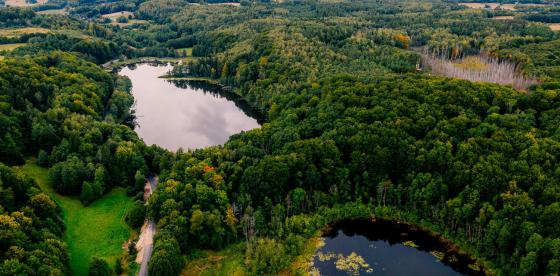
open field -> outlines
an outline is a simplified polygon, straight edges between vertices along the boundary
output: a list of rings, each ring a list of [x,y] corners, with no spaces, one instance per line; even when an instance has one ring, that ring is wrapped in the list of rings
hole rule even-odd
[[[20,36],[24,34],[45,33],[49,33],[51,31],[49,30],[44,28],[36,27],[27,27],[23,28],[14,28],[0,29],[0,36],[11,37],[16,37]]]
[[[25,43],[15,43],[13,44],[0,44],[0,51],[11,51],[19,47],[26,45]]]
[[[551,6],[548,4],[536,4],[532,3],[520,4],[510,4],[490,3],[458,3],[459,5],[474,9],[483,9],[489,7],[490,9],[494,9],[499,8],[503,10],[508,10],[512,11],[517,10],[517,7],[538,7]]]
[[[548,24],[551,30],[556,31],[560,31],[560,23],[551,23],[553,24]]]
[[[516,4],[503,4],[499,7],[504,10],[508,10],[512,11],[516,10]]]
[[[495,16],[490,19],[494,20],[512,20],[515,18],[512,16]]]
[[[89,259],[94,256],[103,258],[113,266],[117,258],[124,253],[121,245],[130,238],[133,232],[123,220],[127,209],[132,207],[134,203],[132,199],[126,196],[124,188],[116,188],[86,208],[77,198],[57,194],[49,183],[48,170],[32,163],[28,163],[20,168],[36,180],[41,189],[50,195],[63,210],[63,217],[66,228],[64,239],[69,249],[71,270],[74,275],[87,275]]]
[[[499,3],[459,3],[459,5],[464,6],[469,8],[478,9],[483,9],[487,6],[488,6],[492,9],[494,9],[499,6]]]
[[[240,3],[234,2],[230,2],[226,3],[210,3],[207,5],[217,5],[232,6],[240,6]]]
[[[109,24],[113,25],[123,27],[129,26],[135,24],[147,24],[150,22],[146,20],[143,20],[131,19],[127,21],[129,22],[124,23],[120,23],[115,21],[113,21]]]
[[[37,0],[37,3],[33,4],[29,4],[26,0],[5,0],[5,2],[6,6],[21,7],[38,5],[47,3],[49,1],[47,0]]]
[[[67,11],[64,9],[52,9],[50,10],[45,10],[36,12],[37,14],[50,15],[60,15],[67,14]]]
[[[107,14],[103,14],[102,17],[105,18],[109,18],[113,20],[115,20],[120,17],[123,16],[127,18],[130,16],[133,16],[134,18],[134,14],[132,12],[126,11],[121,11],[123,12],[118,12]]]

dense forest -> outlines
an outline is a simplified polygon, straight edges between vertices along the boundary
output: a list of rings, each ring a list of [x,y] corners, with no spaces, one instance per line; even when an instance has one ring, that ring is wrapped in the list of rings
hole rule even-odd
[[[1,153],[1,161],[7,164],[22,164],[25,156],[37,156],[39,164],[50,167],[55,190],[63,194],[79,195],[84,202],[91,202],[117,183],[126,187],[134,187],[136,175],[143,176],[148,170],[143,157],[144,146],[129,127],[119,124],[130,116],[129,110],[133,101],[132,97],[127,91],[127,80],[118,80],[95,65],[61,52],[54,52],[47,55],[31,58],[5,59],[0,65],[0,78],[2,82],[2,126]]]
[[[239,5],[201,5],[181,0],[154,0],[146,1],[80,1],[68,4],[69,15],[40,15],[30,9],[0,8],[1,28],[48,28],[48,32],[0,36],[1,44],[26,43],[11,51],[0,51],[0,130],[0,208],[0,275],[69,274],[67,252],[63,241],[59,207],[16,167],[31,159],[48,169],[56,193],[78,197],[85,204],[90,204],[116,186],[127,187],[130,197],[139,194],[149,173],[158,174],[160,183],[145,209],[140,206],[131,211],[135,227],[140,226],[144,216],[158,222],[153,254],[149,267],[150,275],[177,275],[205,249],[220,250],[241,245],[246,274],[306,273],[290,265],[305,251],[308,241],[330,222],[345,218],[378,216],[423,226],[446,237],[478,260],[479,270],[498,275],[557,275],[560,271],[560,119],[560,35],[544,23],[555,23],[559,10],[554,1],[520,1],[547,5],[511,11],[467,8],[448,1],[387,0],[332,3],[328,1],[299,1],[292,3],[243,2]],[[234,135],[222,146],[172,153],[155,146],[147,147],[134,131],[134,115],[130,81],[99,67],[108,61],[148,57],[183,57],[187,47],[193,54],[169,73],[172,77],[206,79],[227,86],[266,118],[261,128]],[[484,69],[484,64],[455,64],[469,57],[482,57],[511,66],[511,75],[532,81],[523,87],[448,78],[421,66],[424,52],[466,70]],[[131,11],[130,21],[115,22],[102,19],[104,14]],[[92,271],[110,271],[103,260],[92,260]],[[495,20],[499,16],[512,16],[506,20]]]
[[[65,245],[61,239],[64,228],[59,215],[60,211],[55,204],[46,194],[42,193],[33,180],[27,176],[0,163],[0,240],[1,260],[0,271],[2,275],[61,275],[68,273],[68,255]]]

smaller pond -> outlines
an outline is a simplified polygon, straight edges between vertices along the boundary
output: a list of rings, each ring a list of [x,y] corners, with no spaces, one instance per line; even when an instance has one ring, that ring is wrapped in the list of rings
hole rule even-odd
[[[159,77],[166,74],[173,67],[168,64],[139,64],[120,69],[119,74],[128,77],[132,83],[132,91],[135,101],[134,109],[136,118],[136,125],[135,130],[147,145],[155,144],[169,150],[175,151],[180,148],[187,149],[196,149],[225,143],[231,135],[260,127],[255,115],[247,104],[233,93],[224,91],[219,86],[206,84],[202,82],[170,81]]]
[[[331,224],[324,233],[324,244],[316,253],[313,260],[313,270],[318,271],[322,275],[412,275],[416,276],[429,275],[485,275],[468,255],[459,253],[455,246],[416,227],[388,220],[368,218],[342,221]]]

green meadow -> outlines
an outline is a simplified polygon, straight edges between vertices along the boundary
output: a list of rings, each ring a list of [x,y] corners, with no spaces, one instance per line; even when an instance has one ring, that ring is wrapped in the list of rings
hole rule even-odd
[[[133,234],[133,230],[125,223],[124,218],[127,209],[132,207],[134,202],[131,198],[126,196],[125,188],[116,188],[87,207],[82,204],[78,198],[59,195],[53,189],[49,182],[48,170],[32,163],[28,163],[20,168],[36,180],[41,189],[50,195],[63,210],[63,217],[66,228],[64,239],[68,246],[70,257],[70,265],[73,275],[87,275],[89,260],[95,256],[100,257],[108,261],[110,265],[114,266],[116,259],[124,253],[122,246]]]

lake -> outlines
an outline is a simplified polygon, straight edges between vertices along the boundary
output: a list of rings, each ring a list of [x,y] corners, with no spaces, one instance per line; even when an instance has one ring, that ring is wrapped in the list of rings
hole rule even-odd
[[[148,146],[154,144],[172,151],[180,149],[196,149],[225,143],[231,135],[260,127],[254,115],[249,109],[247,104],[230,92],[222,91],[220,87],[197,82],[179,81],[170,81],[159,77],[166,74],[173,67],[168,64],[163,65],[151,64],[140,64],[122,68],[118,74],[129,77],[133,85],[132,92],[135,99],[134,107],[137,125],[135,130]]]
[[[485,275],[479,269],[474,260],[467,255],[458,252],[454,246],[416,227],[388,220],[356,219],[333,223],[324,233],[324,245],[318,249],[313,259],[313,270],[318,271],[322,275],[412,275],[416,276],[429,275]]]

